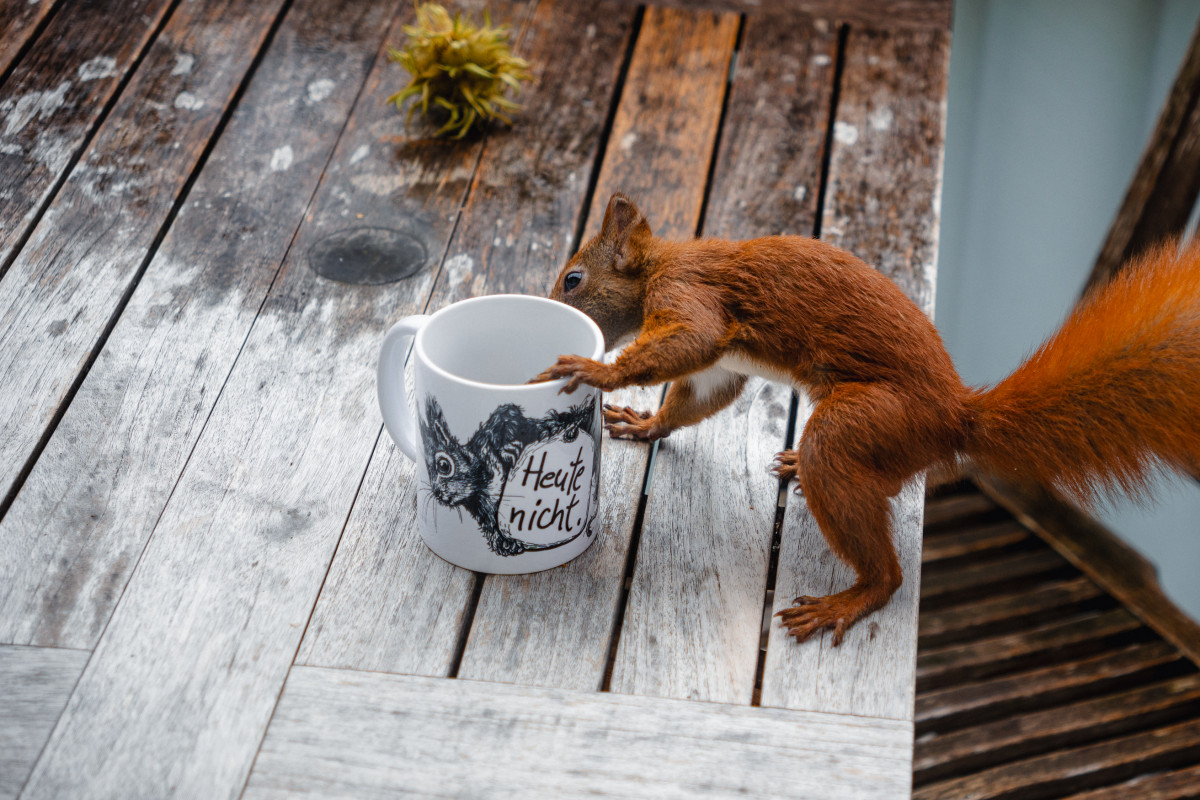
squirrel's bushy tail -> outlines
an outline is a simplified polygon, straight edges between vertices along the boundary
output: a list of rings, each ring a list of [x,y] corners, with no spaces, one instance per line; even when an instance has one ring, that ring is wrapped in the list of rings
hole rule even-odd
[[[1173,242],[1156,247],[1130,263],[1123,272],[1082,302],[1058,331],[1009,376],[994,387],[973,392],[968,401],[972,423],[964,453],[982,470],[1001,476],[1023,476],[1088,504],[1101,495],[1123,492],[1142,499],[1154,473],[1166,469],[1200,475],[1200,244],[1194,241],[1182,250]]]

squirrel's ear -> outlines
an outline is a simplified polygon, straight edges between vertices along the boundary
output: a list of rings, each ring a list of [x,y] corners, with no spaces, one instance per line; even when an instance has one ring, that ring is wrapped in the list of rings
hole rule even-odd
[[[602,225],[601,238],[615,246],[618,255],[616,267],[619,271],[627,265],[629,258],[629,243],[634,233],[644,230],[646,234],[650,233],[648,222],[631,199],[620,193],[613,193],[607,206]]]
[[[426,418],[420,421],[423,435],[427,439],[443,442],[453,441],[454,437],[450,433],[445,417],[439,403],[432,394],[426,397]]]

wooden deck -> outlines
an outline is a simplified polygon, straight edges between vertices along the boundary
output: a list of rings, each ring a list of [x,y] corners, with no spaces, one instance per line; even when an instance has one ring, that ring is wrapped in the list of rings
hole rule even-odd
[[[513,126],[460,142],[435,141],[383,102],[406,78],[384,55],[414,11],[408,0],[93,0],[0,0],[0,687],[0,797],[715,797],[898,798],[910,793],[923,485],[908,485],[894,503],[905,584],[889,605],[831,648],[827,635],[799,647],[766,621],[795,595],[844,588],[851,573],[828,552],[799,496],[783,494],[765,467],[799,430],[805,412],[787,388],[755,381],[731,411],[650,447],[605,440],[600,541],[571,565],[533,576],[483,577],[440,562],[415,534],[414,469],[383,433],[374,397],[374,363],[383,333],[397,318],[482,293],[544,291],[617,188],[635,197],[660,236],[818,234],[876,264],[932,315],[949,36],[947,1],[853,2],[843,18],[823,18],[836,4],[792,0],[785,11],[713,11],[714,2],[643,7],[622,0],[489,2],[539,76]],[[337,267],[379,255],[383,269],[417,269],[390,283],[345,282]],[[614,402],[653,407],[662,395],[659,388],[619,393]]]
[[[918,800],[1045,800],[1183,800],[1200,796],[1200,628],[1161,596],[1148,565],[1133,553],[1114,558],[1119,542],[1086,529],[1097,525],[1066,506],[1055,512],[1053,500],[1011,511],[969,481],[932,496],[926,508],[917,680],[914,798]],[[996,495],[1011,507],[1014,495]]]

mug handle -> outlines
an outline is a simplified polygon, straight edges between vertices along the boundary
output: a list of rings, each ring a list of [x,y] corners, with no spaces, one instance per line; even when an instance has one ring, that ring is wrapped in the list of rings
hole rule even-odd
[[[429,319],[429,315],[413,315],[398,321],[386,334],[381,349],[377,372],[377,390],[379,406],[387,430],[400,449],[412,460],[419,461],[421,457],[418,439],[416,417],[410,407],[405,386],[405,363],[409,342]]]

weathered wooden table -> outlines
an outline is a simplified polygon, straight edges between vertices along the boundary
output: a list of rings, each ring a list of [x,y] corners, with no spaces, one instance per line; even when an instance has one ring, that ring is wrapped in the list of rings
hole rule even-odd
[[[906,583],[891,603],[832,649],[827,635],[798,646],[767,620],[794,595],[843,589],[851,575],[828,551],[798,495],[782,494],[766,466],[804,421],[789,388],[756,381],[734,408],[651,449],[635,442],[604,442],[602,535],[582,559],[543,574],[503,578],[477,575],[442,563],[418,540],[412,466],[381,433],[372,372],[382,333],[399,317],[486,292],[542,293],[617,188],[636,197],[660,235],[748,237],[783,232],[820,235],[875,263],[932,314],[949,32],[945,0],[843,3],[795,0],[768,13],[745,1],[640,8],[630,2],[491,2],[539,77],[513,127],[461,142],[434,141],[383,102],[406,78],[384,55],[414,11],[407,0],[213,2],[156,0],[0,2],[0,703],[0,797],[339,796],[900,797],[909,794],[922,486],[907,486],[894,507]],[[662,395],[655,387],[613,399],[652,408]],[[357,284],[345,280],[374,253],[384,272],[361,271]]]

